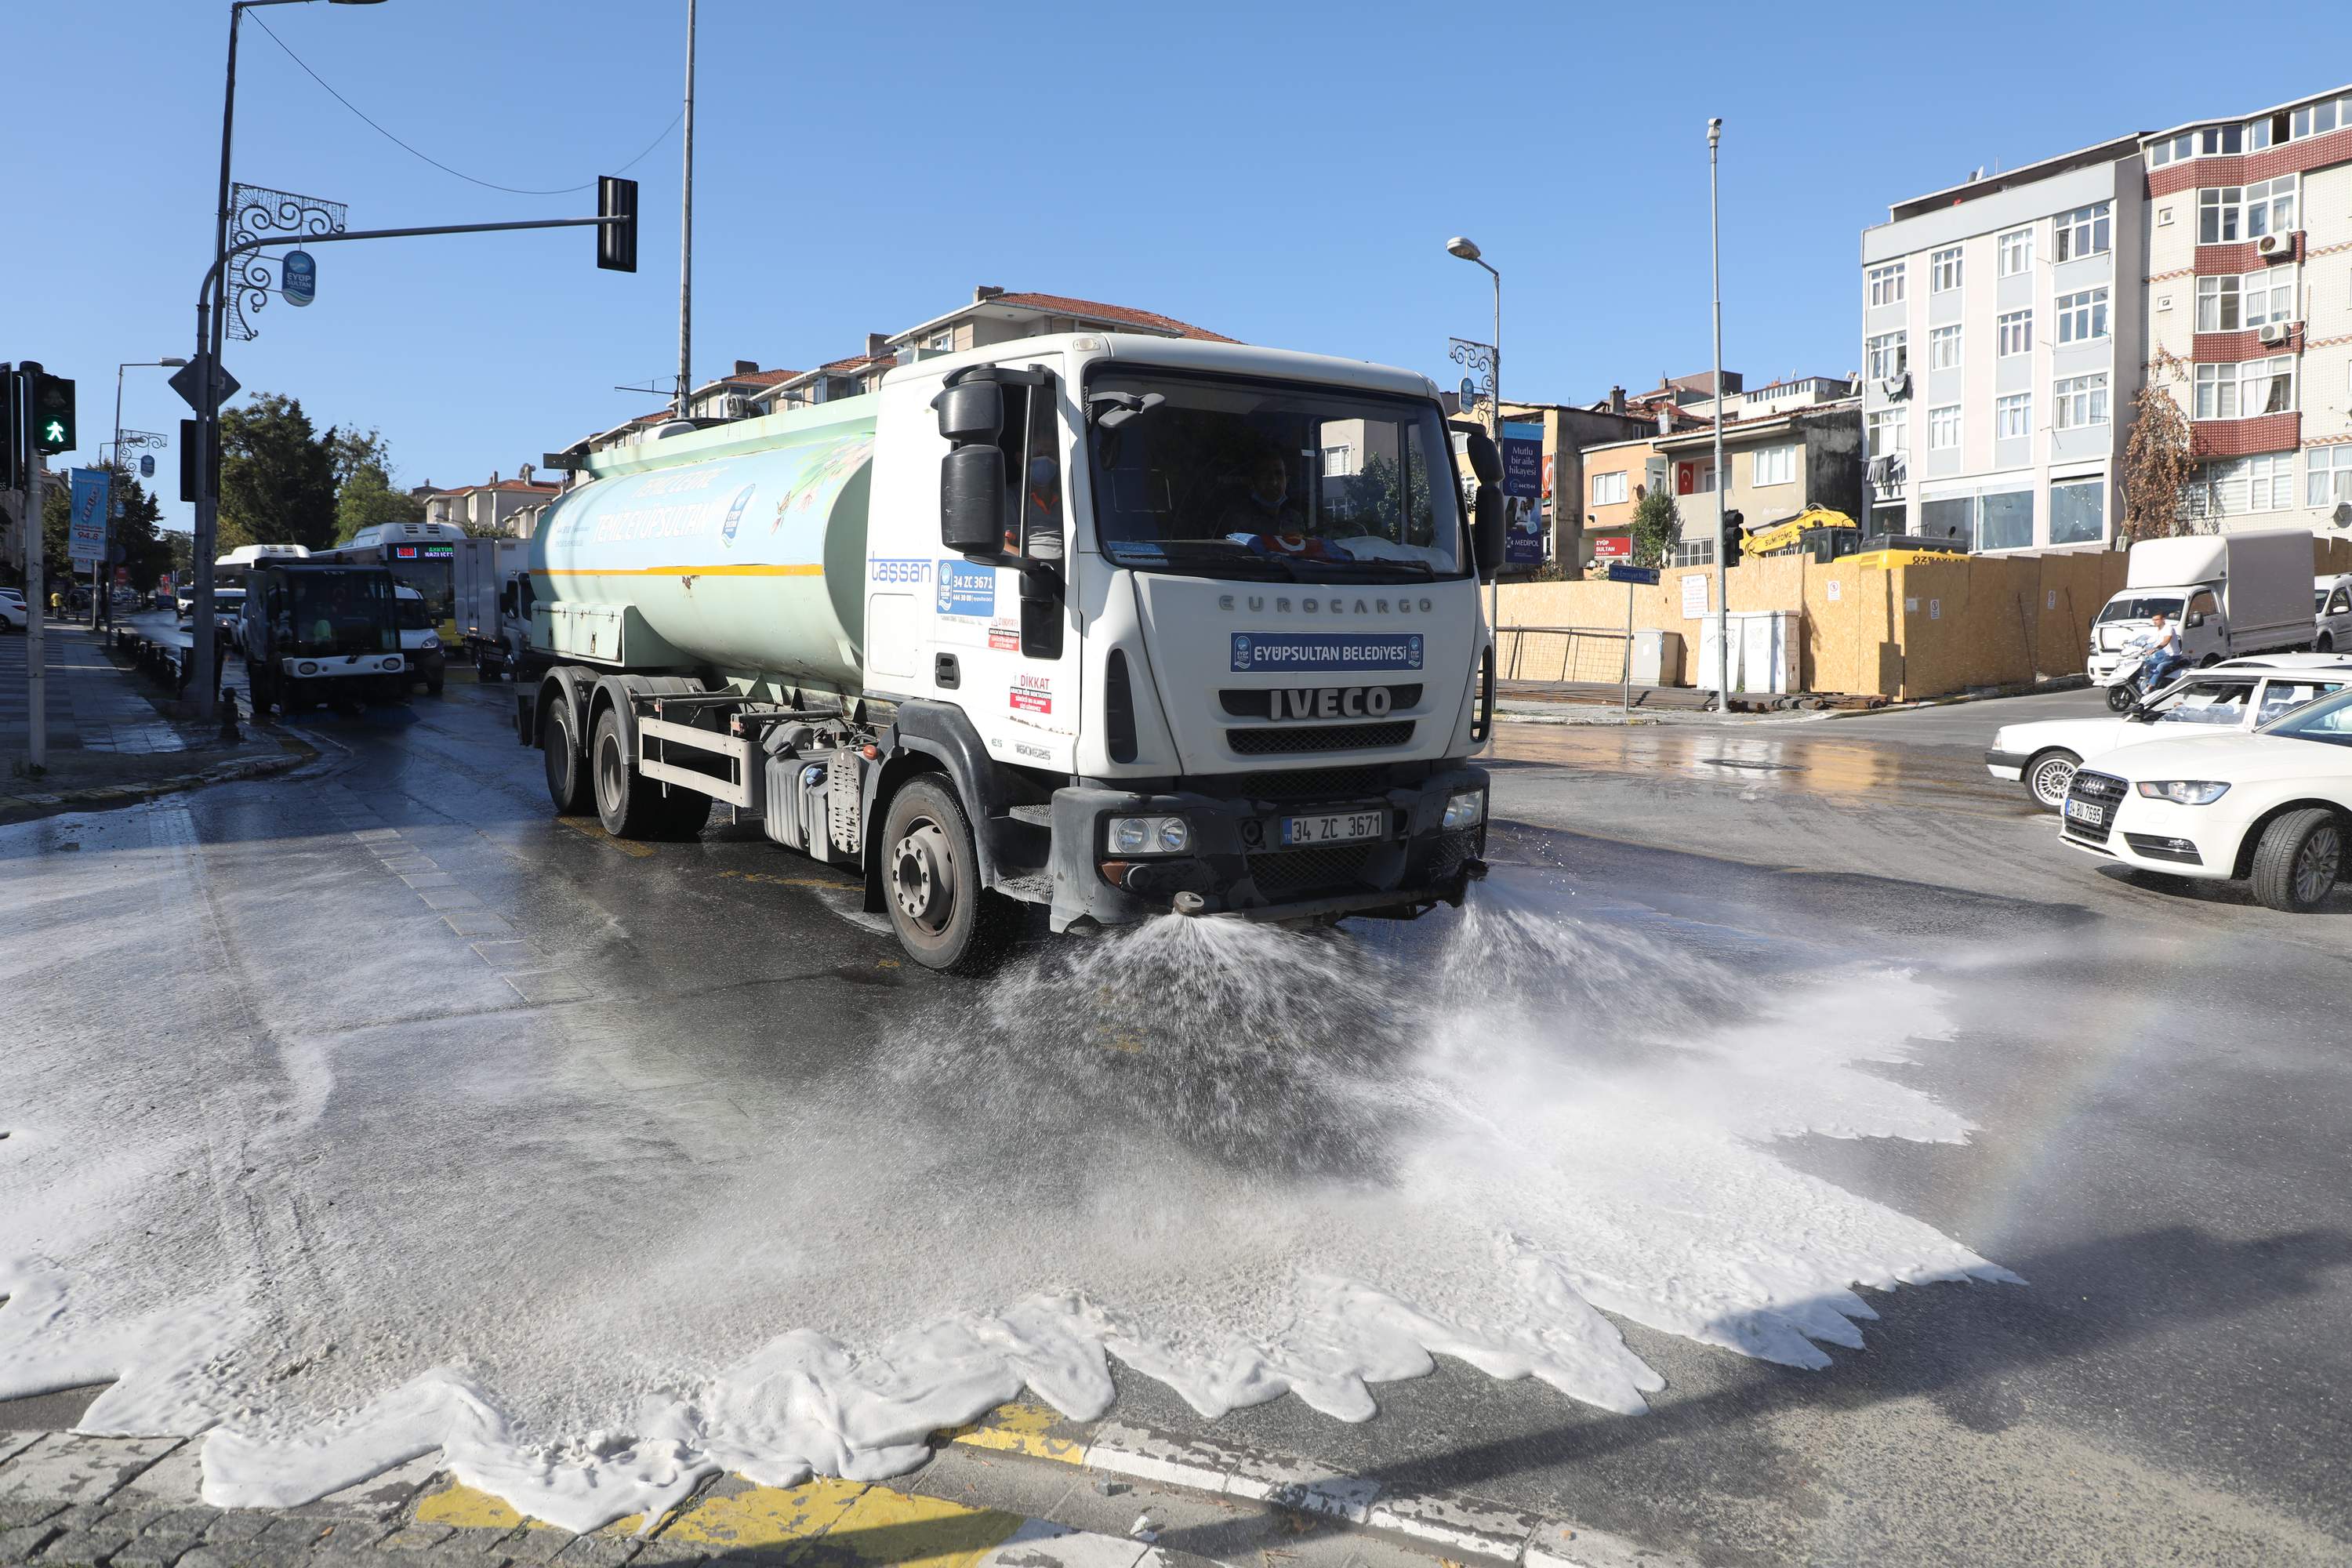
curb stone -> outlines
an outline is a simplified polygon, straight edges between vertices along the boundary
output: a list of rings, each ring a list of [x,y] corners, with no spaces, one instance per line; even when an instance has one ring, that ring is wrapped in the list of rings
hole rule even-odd
[[[1270,1552],[1301,1568],[1409,1568],[1435,1560],[1532,1568],[1699,1568],[1695,1561],[1568,1521],[1448,1491],[1400,1489],[1307,1459],[1169,1435],[1113,1421],[1073,1422],[1044,1405],[1011,1404],[935,1438],[936,1462],[885,1486],[823,1478],[780,1489],[722,1475],[651,1522],[634,1517],[582,1536],[536,1520],[440,1472],[437,1454],[415,1459],[311,1503],[280,1510],[215,1510],[196,1496],[198,1445],[177,1438],[100,1437],[63,1432],[0,1434],[0,1568],[343,1568],[343,1564],[630,1568],[763,1556],[797,1568],[869,1568],[918,1560],[928,1568],[1210,1568],[1211,1556],[1181,1548],[1189,1541],[1223,1559]]]
[[[138,783],[97,785],[64,792],[0,796],[0,825],[82,808],[100,808],[128,804],[200,788],[209,784],[247,780],[289,771],[316,758],[316,751],[280,735],[278,755],[241,759],[197,771]]]

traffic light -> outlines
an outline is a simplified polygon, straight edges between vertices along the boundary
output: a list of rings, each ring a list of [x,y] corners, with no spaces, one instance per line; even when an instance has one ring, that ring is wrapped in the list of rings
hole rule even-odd
[[[31,389],[35,445],[42,454],[58,454],[78,448],[75,414],[75,381],[44,374],[36,376]]]
[[[600,224],[597,229],[597,268],[634,273],[636,269],[637,227],[637,181],[612,176],[601,176],[598,182],[598,216],[622,220]]]
[[[201,460],[204,453],[203,422],[194,419],[180,420],[178,452],[180,500],[196,503],[201,498],[205,470]],[[217,458],[217,425],[215,428],[214,457]],[[217,464],[215,460],[211,472],[217,475]]]
[[[1741,562],[1744,551],[1744,515],[1738,510],[1729,510],[1723,513],[1721,544],[1723,563],[1727,567],[1738,565]]]
[[[14,490],[20,487],[19,470],[21,464],[20,447],[23,436],[22,415],[18,396],[18,376],[14,364],[0,364],[0,416],[5,416],[5,436],[0,436],[0,491]]]

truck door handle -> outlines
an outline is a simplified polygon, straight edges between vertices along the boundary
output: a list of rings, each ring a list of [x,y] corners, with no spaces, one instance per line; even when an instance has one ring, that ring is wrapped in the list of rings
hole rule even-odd
[[[935,685],[941,689],[956,689],[960,683],[960,668],[957,656],[950,653],[940,653],[935,656]]]

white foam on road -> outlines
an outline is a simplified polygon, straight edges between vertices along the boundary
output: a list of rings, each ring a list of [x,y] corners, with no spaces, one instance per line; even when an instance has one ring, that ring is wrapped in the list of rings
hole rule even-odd
[[[1378,1383],[1423,1373],[1441,1352],[1635,1419],[1661,1384],[1604,1314],[1791,1366],[1822,1367],[1874,1316],[1855,1288],[2009,1276],[1933,1227],[1790,1167],[1772,1144],[1797,1134],[1960,1141],[1966,1121],[1887,1071],[1949,1034],[1941,995],[1914,974],[1878,967],[1780,979],[1499,888],[1465,917],[1351,939],[1170,919],[1114,940],[1065,943],[985,987],[872,993],[866,1041],[847,1067],[808,1067],[791,993],[465,1016],[421,947],[409,997],[374,963],[364,1007],[261,938],[297,886],[328,927],[358,929],[414,909],[341,844],[257,842],[194,858],[164,847],[100,862],[82,900],[0,904],[0,953],[88,939],[87,921],[131,951],[163,918],[210,899],[222,940],[176,959],[168,1005],[71,1005],[18,957],[31,1042],[5,1095],[16,1136],[0,1147],[0,1397],[114,1378],[86,1428],[206,1434],[205,1498],[219,1506],[294,1503],[438,1448],[465,1479],[572,1530],[665,1507],[716,1466],[782,1485],[814,1471],[877,1479],[920,1461],[926,1436],[1029,1391],[1080,1419],[1109,1407],[1113,1356],[1211,1414],[1289,1394],[1340,1420],[1370,1417]],[[0,860],[0,884],[37,878],[50,862]]]

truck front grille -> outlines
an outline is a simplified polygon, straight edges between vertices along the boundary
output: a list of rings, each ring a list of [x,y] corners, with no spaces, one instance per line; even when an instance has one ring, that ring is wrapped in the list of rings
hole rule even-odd
[[[1228,744],[1236,754],[1259,755],[1315,752],[1402,746],[1411,742],[1415,726],[1412,721],[1362,724],[1230,728],[1226,731]]]
[[[1239,797],[1276,801],[1377,799],[1391,786],[1387,770],[1375,766],[1312,768],[1251,773],[1234,779],[1231,792]]]
[[[1247,857],[1249,872],[1261,896],[1277,900],[1312,893],[1336,893],[1352,890],[1361,885],[1363,870],[1375,844],[1354,844],[1253,854]]]

